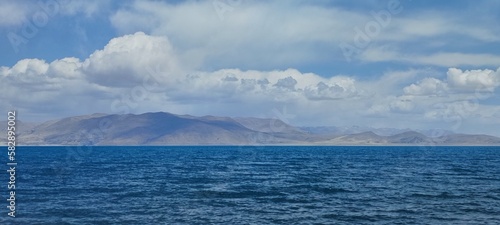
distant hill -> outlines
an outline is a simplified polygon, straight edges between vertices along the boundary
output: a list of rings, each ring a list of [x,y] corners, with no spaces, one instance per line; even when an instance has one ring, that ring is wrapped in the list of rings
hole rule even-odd
[[[409,131],[416,131],[429,137],[436,137],[444,135],[453,134],[453,132],[446,130],[439,129],[417,130],[404,129],[388,128],[376,128],[365,126],[346,126],[342,127],[330,126],[319,126],[317,127],[300,127],[300,129],[313,134],[334,135],[344,135],[361,133],[368,132],[372,132],[378,135],[385,136],[389,136]]]
[[[384,136],[378,135],[370,131],[361,133],[344,135],[337,137],[321,143],[324,145],[394,145],[427,146],[457,146],[461,145],[466,146],[496,146],[500,145],[500,138],[498,137],[487,135],[452,134],[446,134],[442,136],[432,138],[418,132],[413,131],[409,131],[389,136]]]
[[[270,129],[266,130],[264,124],[269,124],[269,119],[252,118],[250,122],[255,126],[260,124],[262,130],[252,127],[248,122],[244,125],[232,118],[208,116],[200,117],[184,116],[161,112],[136,115],[115,115],[97,114],[72,117],[45,122],[37,126],[19,130],[18,143],[22,145],[237,145],[270,144],[300,144],[300,138],[306,138],[311,135],[300,131],[280,121],[274,121],[275,124],[279,124],[281,129],[275,132]],[[287,136],[295,137],[300,136],[297,140],[288,138]],[[238,119],[243,121],[248,119]]]
[[[312,128],[306,129],[294,127],[277,119],[255,118],[237,118],[208,116],[198,117],[186,115],[176,115],[164,112],[156,112],[137,115],[131,114],[121,115],[111,114],[97,114],[78,116],[49,121],[39,124],[18,122],[17,133],[17,144],[22,145],[500,145],[500,138],[487,135],[474,135],[446,133],[439,137],[429,137],[419,132],[407,130],[393,134],[394,130],[390,130],[391,135],[380,135],[372,131],[367,131],[349,134],[341,132],[331,132],[327,129],[321,128],[316,129]],[[5,137],[0,137],[0,144],[5,145],[6,141]]]

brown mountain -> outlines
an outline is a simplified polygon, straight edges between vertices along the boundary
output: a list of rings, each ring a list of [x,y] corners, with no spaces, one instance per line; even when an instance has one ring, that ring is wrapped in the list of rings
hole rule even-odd
[[[18,121],[17,134],[17,145],[500,145],[500,138],[486,135],[446,134],[437,138],[431,138],[419,132],[409,131],[389,136],[378,135],[371,131],[344,135],[328,135],[311,133],[285,123],[277,119],[253,118],[238,118],[207,116],[200,117],[185,115],[177,115],[161,112],[136,115],[132,114],[122,115],[95,114],[71,117],[58,120],[54,120],[39,124],[25,123]],[[0,144],[6,145],[6,140],[4,136],[0,140]]]

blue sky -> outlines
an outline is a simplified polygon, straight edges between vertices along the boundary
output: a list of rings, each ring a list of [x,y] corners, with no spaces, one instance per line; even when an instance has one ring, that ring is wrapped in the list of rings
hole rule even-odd
[[[97,112],[112,113],[140,113],[150,111],[167,111],[180,114],[203,115],[277,117],[295,125],[368,126],[425,129],[437,128],[469,133],[485,133],[499,135],[500,103],[497,88],[500,84],[500,26],[500,1],[426,1],[404,0],[362,1],[261,1],[239,0],[188,1],[109,1],[43,0],[38,4],[34,1],[0,1],[0,48],[4,51],[0,56],[0,85],[3,91],[0,106],[1,110],[17,109],[25,120],[36,121]]]

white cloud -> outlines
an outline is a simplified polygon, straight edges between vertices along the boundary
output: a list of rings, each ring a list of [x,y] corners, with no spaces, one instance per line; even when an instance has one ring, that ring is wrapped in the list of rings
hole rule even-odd
[[[12,95],[4,96],[5,100],[23,106],[23,110],[35,113],[42,107],[50,105],[55,109],[65,108],[79,114],[89,111],[96,111],[116,113],[118,106],[112,103],[118,100],[129,108],[131,112],[144,110],[159,111],[176,111],[164,107],[175,104],[179,108],[184,108],[184,104],[216,102],[221,104],[254,106],[248,112],[259,113],[264,105],[283,104],[292,104],[298,106],[311,100],[320,101],[349,99],[359,95],[355,79],[345,76],[336,76],[325,78],[313,73],[303,73],[294,69],[266,71],[230,69],[224,69],[211,72],[183,70],[175,52],[166,37],[150,36],[140,32],[132,35],[127,35],[113,39],[101,50],[96,51],[86,59],[64,58],[49,63],[38,59],[25,59],[10,67],[1,67],[0,74],[4,79],[0,87],[9,89]],[[77,103],[88,110],[70,109],[66,106]],[[206,112],[214,114],[224,113],[225,107],[211,109],[219,112]],[[35,97],[20,95],[21,91],[35,94]],[[200,112],[201,105],[200,108],[192,107],[188,113]],[[18,90],[9,88],[15,84]],[[156,86],[154,90],[148,86]],[[148,80],[149,75],[154,78]]]
[[[200,99],[200,98],[218,101],[230,99],[242,103],[248,100],[267,102],[285,102],[302,101],[307,99],[314,100],[322,100],[345,99],[355,97],[358,93],[355,81],[353,78],[342,76],[335,76],[331,78],[324,78],[318,75],[309,73],[302,73],[294,69],[270,71],[243,71],[236,69],[225,69],[212,72],[198,72],[190,74],[181,79],[175,86],[169,88],[168,94],[173,97],[184,99],[188,96],[192,98]]]
[[[357,22],[362,23],[366,15],[362,15],[332,7],[322,7],[311,4],[289,4],[281,2],[262,2],[246,1],[239,5],[232,7],[232,10],[224,13],[224,19],[219,18],[217,10],[211,1],[194,1],[175,4],[170,4],[165,2],[135,1],[131,6],[117,11],[111,18],[112,24],[124,33],[132,33],[138,31],[142,31],[156,35],[165,35],[169,37],[173,44],[183,52],[182,57],[194,61],[192,66],[216,68],[246,65],[250,68],[276,68],[298,63],[304,63],[321,59],[322,55],[318,55],[318,49],[323,48],[331,49],[331,54],[336,54],[338,50],[337,41],[351,39],[352,35],[344,31],[353,29],[352,24]]]
[[[272,69],[316,62],[327,59],[334,61],[344,60],[339,44],[349,44],[354,45],[358,29],[364,32],[366,23],[378,21],[369,11],[346,10],[338,5],[299,1],[278,2],[274,1],[261,2],[255,1],[245,1],[240,4],[231,5],[232,1],[222,2],[228,6],[228,10],[222,12],[213,6],[213,1],[190,1],[175,4],[155,1],[135,1],[121,8],[110,17],[112,24],[123,33],[131,33],[142,31],[156,35],[166,35],[182,53],[179,57],[190,63],[191,67],[205,69],[243,67],[252,69],[261,68]],[[494,28],[488,23],[477,23],[472,20],[457,15],[453,12],[440,12],[419,9],[418,14],[406,6],[407,2],[400,2],[404,12],[392,15],[388,22],[374,37],[370,37],[366,48],[361,48],[359,60],[371,62],[389,61],[449,67],[470,66],[490,66],[500,64],[500,55],[484,53],[466,53],[458,51],[453,46],[462,44],[479,45],[500,41],[500,30]],[[406,52],[407,47],[416,43],[421,46],[422,52],[410,54]],[[387,9],[386,4],[371,4],[375,12]],[[436,52],[436,43],[449,47]],[[449,43],[451,38],[458,43]],[[384,46],[392,46],[391,49],[384,49]]]
[[[23,59],[16,63],[9,72],[11,74],[19,74],[31,76],[35,76],[38,74],[42,74],[46,72],[48,68],[44,60],[36,59]]]
[[[480,84],[490,88],[497,84],[498,72],[489,70],[467,71],[450,68],[448,75],[431,70],[391,71],[370,80],[353,78],[353,76],[339,75],[326,78],[314,73],[306,73],[295,69],[275,70],[256,70],[222,69],[211,71],[198,71],[182,68],[183,62],[167,37],[137,33],[112,39],[103,49],[96,51],[86,59],[64,58],[50,62],[37,59],[23,59],[13,66],[0,68],[0,89],[5,90],[0,107],[6,109],[13,105],[26,114],[43,120],[44,116],[58,117],[99,112],[111,113],[157,111],[168,111],[182,114],[274,117],[268,113],[285,106],[294,116],[290,123],[302,125],[370,125],[375,124],[401,128],[423,126],[422,121],[435,122],[460,109],[451,107],[435,107],[440,104],[464,101],[463,90]],[[150,82],[156,82],[156,89],[151,89],[145,79],[149,76],[155,76]],[[483,107],[478,107],[477,111],[462,115],[473,118],[474,113],[482,113]],[[397,125],[392,123],[396,121],[403,121]]]
[[[419,112],[422,121],[426,121],[438,124],[441,126],[447,126],[449,130],[467,132],[467,127],[474,127],[478,128],[480,123],[490,127],[490,123],[485,123],[485,118],[490,118],[493,120],[489,107],[481,103],[495,95],[494,89],[499,85],[498,80],[498,72],[486,69],[482,70],[468,70],[464,71],[456,68],[449,68],[447,75],[444,79],[440,80],[432,77],[425,78],[415,83],[403,88],[404,95],[400,97],[412,97],[413,107],[412,112]]]
[[[396,50],[394,47],[384,46],[375,47],[369,48],[363,52],[360,56],[362,60],[370,62],[402,62],[420,65],[430,65],[446,67],[477,66],[496,66],[500,65],[500,55],[488,54],[465,53],[451,52],[445,52],[425,54],[409,54]]]
[[[449,68],[447,72],[447,76],[445,80],[441,80],[434,78],[426,78],[408,86],[404,87],[403,92],[404,90],[405,95],[442,96],[452,94],[456,96],[462,93],[466,94],[473,92],[494,92],[495,88],[500,85],[500,68],[496,72],[488,69],[480,70],[468,70],[464,71],[456,68]],[[478,99],[483,97],[480,97],[476,94]]]
[[[310,86],[306,87],[305,92],[306,97],[311,100],[324,100],[343,99],[357,96],[359,95],[358,91],[355,86],[355,82],[354,79],[346,77],[342,78],[343,77],[334,77],[337,79],[342,79],[335,82],[326,83],[324,82],[320,82],[314,86]]]
[[[82,78],[83,76],[81,69],[82,65],[82,62],[77,58],[62,58],[64,59],[56,60],[50,63],[47,73],[51,76],[55,77],[74,78]]]
[[[355,28],[363,29],[366,24],[374,19],[370,12],[363,9],[367,6],[375,11],[387,8],[386,3],[374,2],[365,3],[362,10],[346,10],[342,4],[304,1],[265,1],[221,1],[229,5],[230,10],[223,12],[223,18],[219,17],[220,13],[211,1],[183,1],[174,3],[165,1],[121,1],[117,2],[96,0],[78,1],[58,0],[61,4],[57,14],[71,17],[86,16],[90,18],[108,16],[113,26],[122,34],[131,34],[140,31],[157,36],[168,36],[171,43],[178,50],[177,57],[185,67],[203,70],[213,70],[225,68],[233,68],[271,70],[278,68],[298,67],[312,63],[345,61],[339,48],[340,43],[351,43],[355,37]],[[379,35],[371,40],[367,49],[362,49],[361,60],[367,62],[380,62],[384,61],[452,67],[477,66],[499,66],[500,58],[496,53],[478,52],[462,52],[453,46],[468,45],[479,45],[500,42],[500,30],[489,23],[477,23],[476,18],[472,19],[458,15],[454,12],[439,12],[406,7],[407,2],[401,1],[403,12],[392,16],[389,24],[381,30]],[[42,10],[38,5],[22,1],[17,3],[5,2],[0,3],[0,9],[6,12],[0,14],[10,16],[0,19],[0,24],[22,24],[22,18],[33,16],[35,12]],[[410,54],[407,47],[416,43],[421,47],[422,52]],[[437,49],[429,43],[440,43],[451,48]],[[460,9],[470,13],[471,10]],[[392,46],[388,50],[383,47]]]
[[[416,15],[403,13],[396,19],[392,20],[391,27],[385,32],[381,34],[380,40],[399,41],[409,41],[427,38],[436,38],[463,37],[474,40],[483,42],[495,42],[500,41],[498,30],[492,29],[485,24],[474,24],[474,20],[464,17],[459,17],[453,12],[447,12],[431,10],[423,10]]]
[[[500,56],[493,54],[486,54],[466,53],[449,52],[445,53],[436,53],[428,55],[417,56],[413,58],[414,61],[421,64],[434,65],[446,67],[469,66],[496,66],[500,64]],[[408,62],[412,61],[411,57],[404,57]]]
[[[82,1],[60,0],[45,0],[43,1],[0,1],[0,27],[5,27],[20,26],[28,22],[33,25],[34,21],[43,20],[39,18],[42,18],[50,19],[57,15],[74,16],[80,14],[84,15],[88,18],[92,17],[108,8],[111,4],[111,0],[92,0]]]
[[[441,102],[431,105],[425,113],[424,116],[431,121],[436,121],[448,123],[451,129],[449,130],[464,130],[463,126],[465,122],[477,121],[478,122],[480,121],[485,125],[489,125],[496,122],[491,121],[484,123],[486,121],[481,121],[483,117],[490,112],[488,112],[488,107],[481,106],[478,102],[474,101],[466,101],[458,100],[460,101]]]
[[[5,26],[15,26],[20,25],[23,21],[31,11],[32,7],[28,5],[23,5],[21,2],[17,1],[1,1],[0,4],[0,27]]]
[[[416,107],[420,107],[419,99],[416,99],[412,96],[393,96],[389,95],[387,96],[381,96],[376,98],[370,99],[369,103],[369,107],[362,113],[365,116],[385,117],[389,118],[395,115],[400,114],[411,114],[416,115],[422,110]]]
[[[445,83],[435,78],[426,78],[416,83],[418,84],[412,84],[408,86],[403,89],[405,94],[408,95],[442,95],[447,93],[448,91],[448,85]]]
[[[37,59],[24,59],[19,61],[11,68],[3,67],[2,74],[8,79],[15,80],[19,82],[26,83],[32,83],[43,82],[45,79],[46,72],[50,66],[43,60]]]
[[[413,102],[413,98],[406,96],[401,96],[392,101],[389,105],[391,110],[394,112],[401,112],[406,113],[410,112],[415,113],[415,106]]]
[[[492,70],[487,69],[483,70],[469,70],[463,71],[459,69],[455,68],[450,68],[447,73],[447,79],[450,84],[455,88],[463,90],[471,90],[469,91],[478,90],[493,90],[500,85],[500,67],[496,72]]]
[[[285,78],[279,79],[277,83],[273,85],[279,88],[289,89],[289,90],[293,91],[295,90],[295,86],[297,83],[297,81],[290,76]]]
[[[172,79],[180,73],[180,67],[170,43],[166,37],[149,36],[141,32],[131,35],[127,35],[113,39],[101,50],[95,51],[89,58],[84,61],[82,68],[90,81],[94,82],[101,85],[115,87],[132,87],[143,81],[144,75],[147,69],[158,68],[162,73],[163,81],[168,81]]]

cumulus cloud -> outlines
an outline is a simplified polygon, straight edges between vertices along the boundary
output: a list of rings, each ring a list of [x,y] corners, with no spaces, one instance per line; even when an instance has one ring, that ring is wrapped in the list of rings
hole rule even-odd
[[[48,67],[44,60],[36,59],[24,59],[17,62],[11,69],[7,68],[4,72],[6,76],[12,75],[12,76],[16,75],[32,77],[41,74],[43,74],[47,71]]]
[[[405,95],[436,96],[441,96],[451,94],[455,94],[475,92],[493,92],[500,84],[500,68],[495,71],[487,69],[481,70],[463,70],[455,68],[449,68],[447,72],[447,76],[445,80],[441,80],[434,78],[426,78],[403,88],[403,90]]]
[[[476,90],[492,90],[500,85],[500,68],[495,71],[487,69],[483,70],[469,70],[463,71],[459,69],[455,68],[450,68],[447,73],[447,79],[450,84],[455,88],[462,90],[467,90],[471,91]]]
[[[62,77],[70,79],[82,78],[83,77],[83,73],[81,69],[82,67],[82,62],[77,58],[72,57],[70,58],[65,58],[58,60],[56,60],[50,63],[47,73],[49,76],[56,77]]]
[[[54,118],[71,115],[75,115],[94,112],[95,106],[102,106],[102,100],[107,98],[114,93],[107,88],[94,85],[86,82],[83,76],[79,70],[81,69],[79,60],[74,58],[65,58],[60,60],[56,60],[50,63],[37,59],[27,59],[21,60],[12,67],[2,67],[0,70],[0,88],[5,91],[0,97],[2,104],[1,106],[3,110],[15,109],[21,112],[21,119],[25,118],[28,120],[41,120]]]
[[[448,85],[440,80],[439,80],[435,78],[426,78],[416,83],[418,84],[412,84],[408,86],[403,89],[405,94],[408,95],[442,95],[447,93],[448,89]]]
[[[237,97],[242,101],[250,99],[259,99],[262,101],[298,101],[306,99],[313,100],[326,100],[350,98],[358,95],[353,77],[337,76],[330,78],[325,78],[315,74],[307,73],[301,73],[300,71],[293,69],[269,71],[256,71],[254,70],[242,71],[238,69],[224,69],[212,72],[197,72],[189,74],[180,79],[177,87],[170,88],[170,95],[179,95],[178,98],[185,98],[187,94],[192,97],[218,100]]]
[[[292,90],[292,91],[295,90],[295,86],[297,83],[297,81],[291,77],[290,76],[288,77],[277,80],[279,81],[275,84],[273,85],[279,88],[282,88]]]
[[[7,92],[0,97],[2,101],[0,107],[6,109],[13,105],[26,114],[36,117],[40,115],[49,115],[53,118],[98,112],[113,113],[139,113],[147,111],[165,111],[184,114],[274,117],[268,113],[285,106],[294,115],[293,124],[306,125],[347,125],[379,122],[388,126],[392,126],[386,118],[403,118],[410,117],[416,121],[420,118],[435,120],[457,108],[450,107],[434,108],[439,103],[454,101],[462,101],[454,95],[478,84],[488,88],[498,85],[498,70],[464,71],[450,67],[446,79],[437,79],[432,71],[393,71],[373,80],[366,80],[344,75],[338,75],[327,77],[301,71],[292,68],[283,70],[260,70],[222,69],[211,71],[186,69],[178,52],[172,45],[169,38],[139,32],[112,39],[106,46],[84,59],[72,58],[63,58],[48,62],[38,59],[27,59],[21,60],[11,67],[0,67],[0,87]],[[407,126],[415,121],[405,121],[401,126]],[[418,81],[414,81],[424,75],[428,77]]]
[[[80,106],[87,106],[89,110],[109,112],[119,108],[141,109],[173,111],[164,107],[166,101],[177,105],[190,104],[194,101],[217,102],[240,105],[248,104],[269,105],[282,103],[299,105],[310,100],[321,100],[346,99],[356,96],[358,92],[355,79],[345,76],[335,76],[327,78],[311,73],[304,73],[294,69],[265,71],[232,69],[223,69],[210,72],[202,71],[193,71],[184,69],[168,39],[161,36],[152,36],[140,32],[112,39],[103,49],[96,51],[83,61],[77,58],[64,58],[48,62],[38,59],[23,59],[11,67],[0,67],[0,74],[4,81],[0,85],[5,88],[14,84],[18,87],[24,87],[23,91],[31,91],[37,97],[11,95],[4,100],[19,103],[25,102],[32,104],[29,110],[33,112],[43,105],[51,105],[55,108],[59,107],[64,108],[69,102],[73,102],[72,97],[79,99]],[[92,108],[95,102],[100,102],[100,108]],[[259,111],[259,107],[253,107],[254,112]],[[113,104],[117,99],[120,104]],[[143,107],[137,107],[144,103]],[[155,86],[154,90],[149,87]]]
[[[141,32],[138,32],[132,35],[127,35],[113,39],[101,50],[95,51],[89,58],[84,61],[82,68],[88,76],[89,81],[105,86],[126,87],[132,87],[143,81],[144,74],[148,69],[157,68],[162,71],[163,81],[167,81],[180,73],[180,69],[173,49],[170,43],[166,37],[149,36]]]
[[[354,80],[351,78],[345,78],[344,82],[329,82],[331,83],[320,82],[314,86],[310,86],[306,87],[305,92],[306,97],[312,100],[339,99],[343,99],[356,96],[359,94],[354,84]]]

